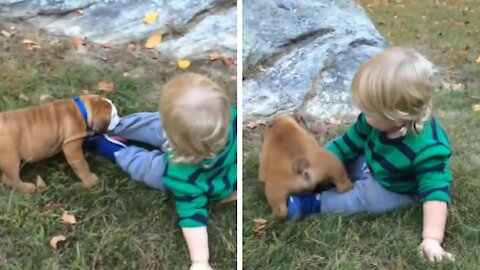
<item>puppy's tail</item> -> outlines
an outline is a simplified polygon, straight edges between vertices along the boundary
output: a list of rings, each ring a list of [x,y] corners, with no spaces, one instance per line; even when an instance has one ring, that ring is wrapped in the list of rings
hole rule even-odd
[[[301,157],[296,159],[293,165],[293,168],[292,168],[294,172],[295,173],[301,176],[304,180],[309,181],[311,180],[310,174],[308,170],[310,167],[310,163],[308,159],[304,157]]]

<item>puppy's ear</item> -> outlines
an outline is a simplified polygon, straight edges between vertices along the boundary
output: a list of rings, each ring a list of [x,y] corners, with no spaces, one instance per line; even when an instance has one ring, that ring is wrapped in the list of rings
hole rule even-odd
[[[303,178],[308,181],[311,179],[310,174],[308,170],[310,166],[310,163],[307,158],[301,157],[302,158],[297,158],[294,163],[292,168],[294,172],[295,173],[299,175]]]
[[[92,117],[91,115],[92,123],[92,130],[96,133],[103,133],[107,132],[110,123],[111,113],[112,108],[110,103],[104,99],[99,97],[96,97],[91,100]]]
[[[264,125],[262,125],[263,130],[260,131],[260,140],[263,144],[265,137],[266,133],[270,131],[267,129],[271,128],[272,122],[271,124],[272,120],[267,120]]]

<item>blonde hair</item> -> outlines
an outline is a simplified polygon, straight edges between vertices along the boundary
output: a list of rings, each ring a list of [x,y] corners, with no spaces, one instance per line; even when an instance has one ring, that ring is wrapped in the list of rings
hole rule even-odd
[[[215,157],[226,145],[228,141],[228,132],[231,119],[229,100],[225,92],[214,82],[208,78],[202,75],[193,73],[186,73],[175,77],[164,86],[161,96],[160,105],[160,112],[162,119],[164,130],[168,139],[167,149],[172,153],[171,160],[176,163],[196,164],[208,159]]]
[[[355,75],[352,84],[352,98],[361,111],[369,113],[395,121],[406,121],[407,125],[404,128],[405,133],[413,131],[418,132],[422,130],[424,122],[428,120],[431,116],[431,100],[434,92],[433,73],[433,64],[414,49],[408,48],[392,47],[375,56],[367,62],[361,66]]]

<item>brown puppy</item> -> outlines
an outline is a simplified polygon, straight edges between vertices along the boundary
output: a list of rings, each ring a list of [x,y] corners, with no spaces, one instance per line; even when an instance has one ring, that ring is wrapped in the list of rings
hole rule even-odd
[[[331,181],[335,184],[338,191],[343,192],[350,190],[353,186],[342,163],[331,153],[320,147],[312,135],[299,125],[304,120],[300,117],[294,116],[284,116],[271,120],[266,123],[266,129],[263,136],[263,143],[260,155],[259,174],[259,179],[266,195],[267,200],[272,210],[275,217],[279,219],[285,219],[287,215],[287,199],[289,195],[313,191],[317,185],[326,181]]]
[[[109,127],[116,125],[119,121],[116,108],[108,99],[93,95],[80,96],[79,106],[73,99],[64,99],[42,105],[0,113],[0,169],[3,173],[3,181],[6,185],[14,188],[24,193],[33,193],[36,188],[34,184],[22,182],[19,173],[22,161],[29,163],[42,160],[63,151],[67,161],[86,187],[92,187],[98,183],[98,177],[91,172],[83,154],[82,143],[88,132],[106,132]],[[82,104],[86,112],[87,120],[85,120],[80,108]]]

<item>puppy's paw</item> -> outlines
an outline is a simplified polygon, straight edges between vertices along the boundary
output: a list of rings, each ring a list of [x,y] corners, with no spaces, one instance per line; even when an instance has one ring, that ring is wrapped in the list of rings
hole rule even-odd
[[[88,178],[83,181],[83,186],[90,189],[91,188],[95,186],[99,183],[99,179],[97,175],[92,173]]]
[[[353,183],[349,180],[344,183],[340,184],[337,185],[336,188],[339,193],[343,193],[348,191],[353,188]]]
[[[286,204],[284,205],[280,205],[272,207],[273,215],[276,220],[281,221],[286,221],[288,216],[288,210]]]
[[[24,194],[31,194],[35,192],[36,191],[36,187],[35,184],[31,183],[26,183],[24,182],[16,186],[17,190]]]

